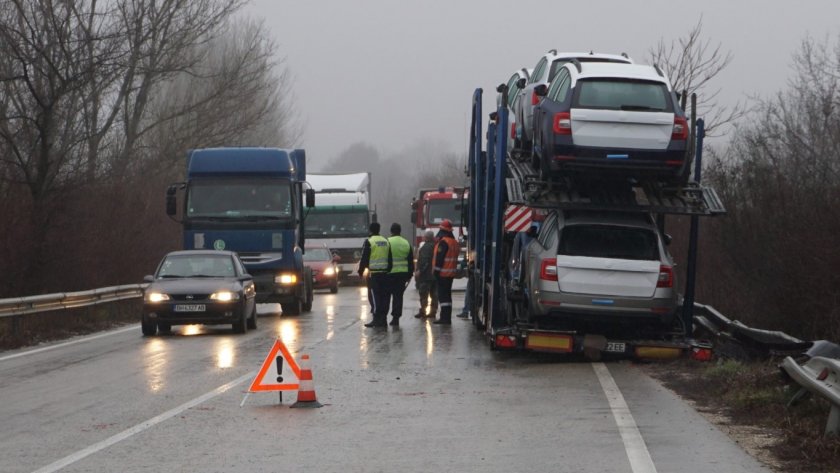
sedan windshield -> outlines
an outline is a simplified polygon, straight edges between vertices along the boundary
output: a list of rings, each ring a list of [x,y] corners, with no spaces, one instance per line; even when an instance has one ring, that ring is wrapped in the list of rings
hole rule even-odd
[[[224,255],[171,255],[166,257],[159,267],[157,277],[162,278],[216,277],[236,277],[232,257]]]
[[[192,218],[201,217],[235,218],[246,217],[287,218],[292,215],[291,184],[286,180],[261,178],[223,179],[207,179],[194,179],[190,184],[187,197],[187,216]]]
[[[601,225],[574,225],[563,228],[558,249],[558,255],[592,257],[635,260],[659,260],[658,243],[655,233],[649,229]]]
[[[667,87],[662,83],[657,82],[616,79],[584,79],[577,84],[578,94],[576,106],[587,108],[638,111],[656,111],[661,112],[670,111]]]

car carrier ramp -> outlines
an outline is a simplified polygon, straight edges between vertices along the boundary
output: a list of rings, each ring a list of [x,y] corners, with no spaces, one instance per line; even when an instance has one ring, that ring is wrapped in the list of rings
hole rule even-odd
[[[545,208],[569,210],[582,210],[640,212],[649,212],[659,214],[675,214],[705,216],[725,214],[726,210],[716,192],[713,188],[690,182],[684,187],[667,187],[657,182],[641,182],[630,179],[592,179],[588,180],[565,178],[549,181],[541,180],[538,172],[528,163],[511,157],[508,161],[508,176],[506,180],[508,204],[526,205],[532,208]]]

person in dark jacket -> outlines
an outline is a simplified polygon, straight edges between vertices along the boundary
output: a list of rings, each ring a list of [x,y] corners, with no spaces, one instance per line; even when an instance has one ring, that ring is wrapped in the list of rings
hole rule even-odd
[[[364,280],[366,269],[368,273],[367,279],[368,297],[374,317],[371,322],[364,325],[368,327],[387,327],[388,302],[387,293],[387,283],[386,278],[392,267],[392,256],[388,240],[379,234],[381,228],[379,223],[374,222],[369,225],[370,237],[363,243],[362,254],[358,270],[359,277]]]
[[[414,318],[421,318],[428,317],[435,318],[438,309],[437,286],[434,271],[434,259],[433,259],[435,243],[434,233],[429,230],[424,233],[424,242],[418,251],[417,264],[417,268],[415,272],[415,281],[420,297],[420,309]]]
[[[432,323],[440,325],[451,325],[452,305],[452,285],[457,273],[457,266],[460,246],[454,237],[452,224],[450,220],[444,219],[440,226],[434,253],[434,274],[436,279],[440,309],[440,318]]]
[[[401,225],[398,223],[393,223],[390,228],[391,235],[388,239],[391,251],[392,259],[392,267],[387,276],[387,294],[386,296],[391,304],[392,326],[398,326],[402,312],[404,292],[410,281],[414,270],[414,259],[411,245],[406,239],[401,236]]]

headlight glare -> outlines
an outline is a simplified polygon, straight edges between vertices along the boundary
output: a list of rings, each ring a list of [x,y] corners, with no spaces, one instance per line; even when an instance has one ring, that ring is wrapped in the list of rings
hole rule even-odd
[[[326,276],[331,276],[335,274],[335,269],[331,266],[324,269],[323,274]]]
[[[276,276],[275,277],[275,282],[279,284],[287,285],[296,284],[297,280],[297,276],[294,274],[281,274]]]
[[[145,297],[147,302],[154,303],[170,300],[170,297],[166,294],[158,292],[151,292],[147,293]]]
[[[234,301],[239,299],[239,294],[229,291],[219,291],[211,294],[210,299],[220,302],[229,302]]]

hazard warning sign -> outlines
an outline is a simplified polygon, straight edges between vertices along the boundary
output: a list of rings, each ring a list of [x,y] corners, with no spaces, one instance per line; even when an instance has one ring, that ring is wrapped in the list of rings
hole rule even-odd
[[[299,387],[299,381],[301,376],[301,372],[299,367],[281,340],[277,339],[248,390],[250,392],[297,390]]]

